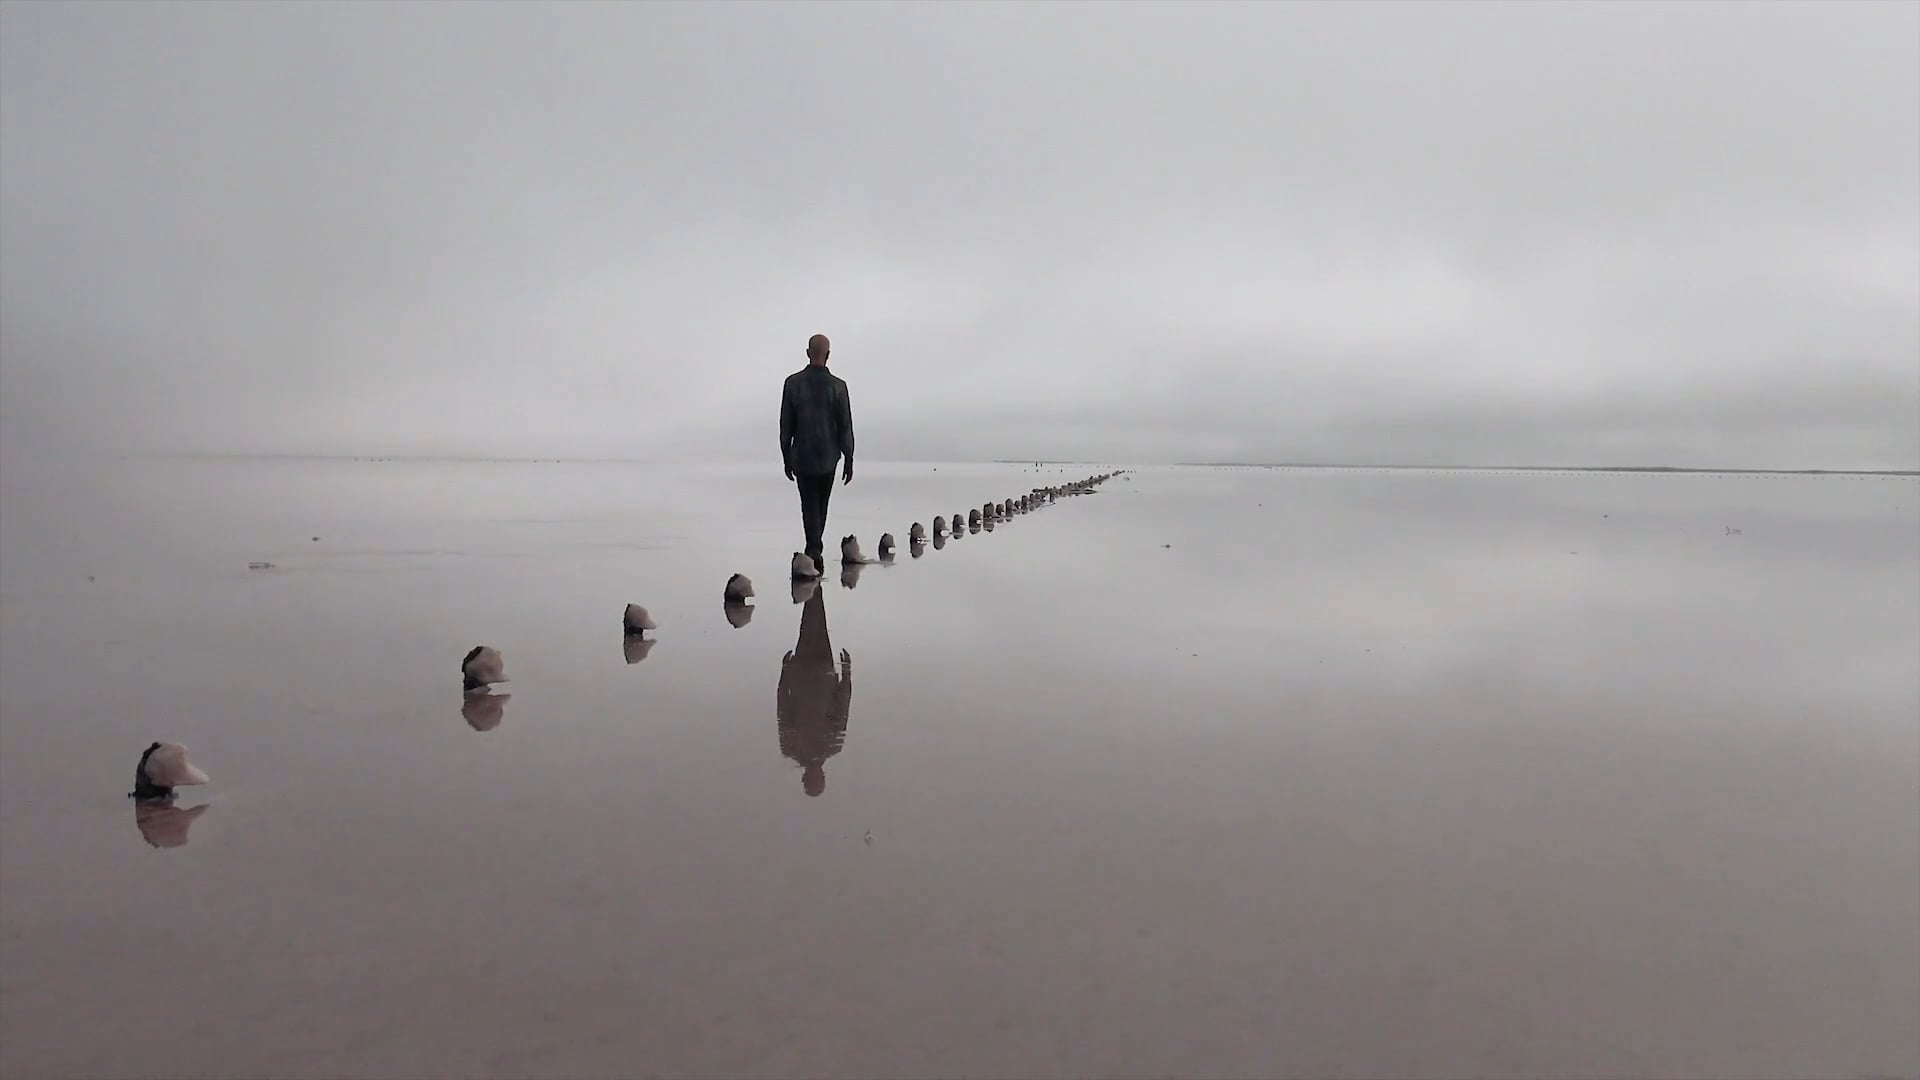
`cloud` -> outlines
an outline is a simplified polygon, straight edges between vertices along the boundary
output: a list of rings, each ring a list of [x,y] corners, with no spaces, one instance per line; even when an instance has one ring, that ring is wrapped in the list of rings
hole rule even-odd
[[[578,5],[14,5],[0,6],[0,438],[9,444],[303,452],[452,452],[749,459],[770,455],[776,389],[811,332],[828,332],[855,396],[864,452],[884,457],[1257,457],[1917,467],[1920,454],[1920,10],[1910,5]]]

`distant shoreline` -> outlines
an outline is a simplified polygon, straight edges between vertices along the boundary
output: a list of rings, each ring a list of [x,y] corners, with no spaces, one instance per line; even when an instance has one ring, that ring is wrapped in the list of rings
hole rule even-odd
[[[1219,462],[1175,462],[1168,466],[1147,467],[1282,469],[1312,471],[1503,472],[1682,475],[1868,476],[1875,477],[1920,478],[1920,470],[1735,468],[1653,466],[1432,465],[1223,461]],[[482,456],[478,455],[214,452],[171,452],[110,450],[103,456],[122,459],[223,460],[280,460],[502,464],[610,464],[664,466],[705,464],[749,466],[747,461],[684,462],[608,457]],[[1119,459],[1075,460],[1021,458],[1013,459],[931,461],[892,461],[888,464],[970,464],[1068,466],[1102,466]]]
[[[1920,477],[1920,470],[1806,469],[1723,468],[1705,467],[1635,466],[1577,466],[1469,465],[1345,464],[1238,462],[1177,462],[1174,467],[1215,468],[1227,467],[1246,468],[1278,468],[1302,470],[1328,470],[1500,472],[1568,472],[1591,473],[1783,475],[1836,475]]]

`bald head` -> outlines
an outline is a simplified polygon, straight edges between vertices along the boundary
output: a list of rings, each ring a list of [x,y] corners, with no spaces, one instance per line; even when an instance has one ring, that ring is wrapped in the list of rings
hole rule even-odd
[[[807,347],[807,356],[810,364],[817,366],[823,366],[827,363],[830,352],[830,342],[825,334],[815,334],[809,340]]]

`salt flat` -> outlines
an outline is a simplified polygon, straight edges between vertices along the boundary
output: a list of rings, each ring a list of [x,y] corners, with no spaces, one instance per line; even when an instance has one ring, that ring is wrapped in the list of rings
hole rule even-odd
[[[1851,1076],[1920,1074],[1920,487],[1913,478],[1142,469],[1081,497],[841,581],[833,570],[810,605],[793,603],[784,568],[798,542],[798,500],[774,467],[184,458],[9,465],[0,494],[0,1069],[8,1076],[438,1077],[621,1076]],[[862,463],[854,485],[836,489],[828,536],[877,537],[1101,467]],[[124,792],[150,739],[182,740],[214,781],[142,822]],[[474,707],[459,694],[459,657],[479,642],[504,650],[511,698]],[[619,617],[630,600],[654,612],[658,643],[630,664]],[[759,586],[753,619],[730,626],[720,588],[738,570]]]

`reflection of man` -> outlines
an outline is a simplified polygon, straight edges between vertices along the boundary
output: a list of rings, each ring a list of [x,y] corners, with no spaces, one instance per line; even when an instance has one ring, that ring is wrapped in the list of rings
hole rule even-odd
[[[808,796],[819,796],[825,789],[824,762],[841,750],[848,723],[852,685],[849,653],[841,649],[837,671],[827,628],[823,592],[816,589],[804,604],[796,647],[783,658],[777,697],[777,724],[781,753],[803,767],[802,786]]]

